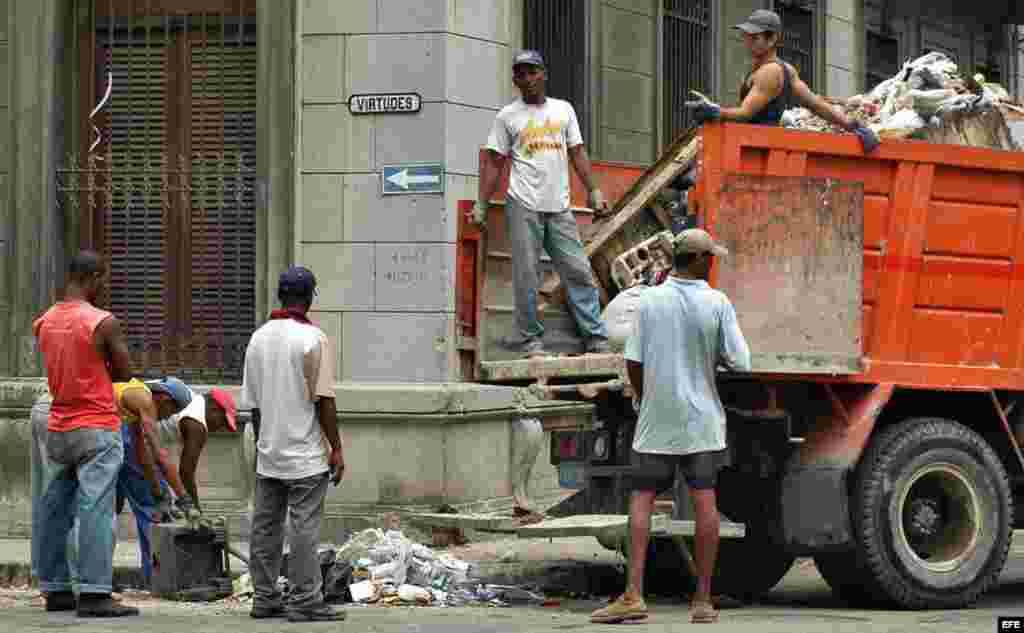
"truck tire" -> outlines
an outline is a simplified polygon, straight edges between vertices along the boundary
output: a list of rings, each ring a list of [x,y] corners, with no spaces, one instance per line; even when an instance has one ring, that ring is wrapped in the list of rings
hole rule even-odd
[[[939,418],[910,419],[882,431],[872,442],[861,463],[851,499],[854,536],[859,551],[858,560],[885,600],[906,609],[961,608],[970,605],[995,584],[1005,563],[1012,538],[1013,506],[1007,474],[995,452],[979,435],[957,422]]]
[[[756,522],[747,521],[747,535],[741,539],[722,539],[720,542],[715,574],[712,580],[712,591],[730,596],[747,603],[755,602],[759,597],[774,588],[790,569],[795,561],[795,557],[772,541]]]
[[[869,607],[881,602],[877,590],[872,591],[874,582],[859,565],[854,551],[828,552],[816,554],[813,558],[819,573],[829,586],[834,596],[840,600],[856,607]]]

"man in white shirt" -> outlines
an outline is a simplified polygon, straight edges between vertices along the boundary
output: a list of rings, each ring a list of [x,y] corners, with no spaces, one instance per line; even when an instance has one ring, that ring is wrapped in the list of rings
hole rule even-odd
[[[728,250],[713,241],[706,231],[688,228],[674,239],[674,268],[668,280],[642,293],[633,335],[628,339],[625,354],[629,379],[641,404],[631,453],[631,480],[629,582],[625,593],[612,604],[591,614],[593,622],[612,623],[647,618],[642,586],[650,525],[656,495],[673,487],[677,472],[685,477],[694,510],[697,588],[691,604],[691,621],[697,623],[716,622],[718,613],[711,604],[710,583],[716,560],[719,538],[719,519],[715,493],[718,471],[730,463],[726,446],[726,415],[716,387],[716,366],[736,371],[750,371],[750,352],[728,297],[705,282],[714,256],[725,256]]]
[[[481,166],[478,201],[468,216],[469,222],[484,224],[489,203],[496,192],[504,161],[511,155],[512,164],[506,203],[507,234],[512,252],[517,336],[507,337],[504,344],[521,349],[529,356],[543,354],[543,327],[537,316],[538,264],[542,248],[548,252],[567,291],[570,309],[585,342],[585,352],[604,353],[609,351],[606,328],[600,316],[599,295],[570,205],[570,181],[568,162],[572,164],[589,193],[589,205],[599,212],[607,211],[607,201],[594,182],[575,111],[570,103],[546,96],[546,77],[543,59],[538,52],[528,50],[516,55],[513,61],[513,81],[523,96],[501,110],[496,118],[488,139],[486,157]]]
[[[202,510],[196,476],[199,459],[206,445],[209,432],[237,432],[237,406],[231,393],[221,388],[213,388],[206,394],[200,394],[172,376],[163,379],[145,382],[157,399],[171,395],[175,389],[184,389],[188,392],[187,405],[181,411],[160,419],[156,424],[162,446],[180,444],[181,449],[178,459],[174,459],[166,449],[162,450],[161,461],[169,466],[164,476],[176,496],[175,509],[186,516],[191,509]]]
[[[246,349],[242,391],[242,408],[251,409],[257,434],[257,453],[255,503],[251,533],[251,570],[255,592],[251,617],[264,618],[286,615],[291,622],[344,620],[345,613],[324,603],[321,574],[316,552],[328,482],[339,483],[345,469],[334,397],[334,356],[325,333],[307,318],[317,288],[314,274],[306,268],[293,267],[281,274],[277,293],[283,309],[273,311],[268,322],[254,333]],[[277,585],[282,559],[286,515],[291,521],[289,579],[291,590],[286,609]]]

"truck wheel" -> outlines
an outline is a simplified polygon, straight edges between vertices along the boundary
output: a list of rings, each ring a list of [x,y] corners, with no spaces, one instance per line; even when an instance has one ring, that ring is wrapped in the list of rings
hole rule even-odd
[[[792,567],[795,557],[776,544],[761,530],[756,522],[747,522],[747,535],[742,539],[722,539],[720,542],[715,574],[712,580],[712,592],[728,595],[748,603],[756,601],[760,596],[775,587]],[[694,547],[691,539],[690,546]]]
[[[910,419],[879,433],[862,460],[851,500],[855,540],[861,551],[862,565],[886,599],[905,609],[960,608],[970,605],[995,584],[1006,561],[1012,536],[1012,499],[1006,472],[992,448],[977,434],[959,423],[937,418]]]
[[[853,606],[866,607],[876,604],[878,596],[872,592],[870,588],[873,582],[858,565],[855,552],[844,552],[835,552],[819,553],[814,556],[814,562],[820,574],[837,598]]]

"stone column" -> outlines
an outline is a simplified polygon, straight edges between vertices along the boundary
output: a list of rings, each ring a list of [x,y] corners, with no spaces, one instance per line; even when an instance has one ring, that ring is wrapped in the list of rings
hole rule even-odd
[[[259,88],[257,98],[257,144],[259,148],[257,162],[257,238],[258,249],[256,283],[256,322],[261,323],[275,303],[278,276],[291,262],[294,255],[292,221],[294,205],[296,92],[295,75],[295,21],[298,0],[257,0],[257,84]]]
[[[9,92],[10,142],[5,145],[5,160],[9,161],[9,213],[14,223],[9,245],[10,315],[7,337],[10,342],[8,364],[10,373],[21,376],[41,375],[40,364],[31,332],[31,321],[55,299],[58,276],[63,266],[63,233],[56,206],[55,160],[59,158],[60,120],[63,114],[56,106],[58,72],[63,56],[63,21],[61,17],[65,4],[59,0],[40,0],[31,2],[9,2],[10,30],[9,50],[18,52],[9,56],[7,85]]]

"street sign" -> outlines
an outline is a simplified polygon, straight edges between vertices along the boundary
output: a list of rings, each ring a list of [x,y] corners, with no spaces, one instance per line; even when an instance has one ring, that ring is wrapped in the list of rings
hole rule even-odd
[[[380,94],[355,94],[349,97],[348,106],[352,114],[379,114],[402,113],[415,113],[420,111],[422,99],[418,93],[382,93]]]
[[[439,163],[431,163],[429,164],[411,164],[382,166],[381,171],[382,195],[444,193],[444,184],[443,165]]]

